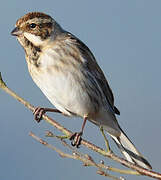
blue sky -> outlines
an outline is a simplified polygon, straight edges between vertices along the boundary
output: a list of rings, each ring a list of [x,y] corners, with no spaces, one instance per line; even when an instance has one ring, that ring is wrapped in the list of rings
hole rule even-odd
[[[153,167],[153,169],[161,172],[161,102],[161,85],[160,81],[161,73],[161,0],[108,0],[96,1],[88,0],[76,1],[72,0],[64,1],[60,0],[36,1],[29,0],[25,1],[16,0],[12,1],[7,0],[1,2],[0,12],[1,22],[1,31],[0,36],[1,40],[0,67],[4,80],[7,82],[8,86],[35,106],[53,107],[32,81],[28,73],[23,50],[15,38],[10,35],[11,32],[17,19],[26,13],[32,11],[40,11],[49,14],[59,22],[63,28],[71,32],[85,42],[94,54],[99,64],[103,70],[109,82],[115,97],[115,104],[121,110],[121,115],[118,119],[121,126],[136,146],[149,161]],[[5,93],[0,90],[0,109],[1,113],[0,130],[0,140],[1,144],[0,157],[0,179],[33,180],[37,179],[41,180],[46,179],[73,179],[82,180],[82,173],[84,179],[101,179],[105,178],[95,174],[95,168],[85,168],[79,162],[68,159],[62,159],[55,153],[34,141],[28,134],[31,130],[32,131],[43,138],[45,130],[56,130],[44,122],[37,124],[34,122],[32,113]],[[84,137],[101,146],[104,147],[103,140],[97,127],[88,122],[85,130]],[[73,131],[78,131],[83,120],[75,118],[71,119],[54,114],[49,114],[61,123]],[[125,176],[127,179],[134,180],[151,179],[145,177]],[[107,164],[119,167],[116,163],[106,159]],[[49,139],[50,142],[61,148],[57,141]],[[118,153],[117,148],[111,143],[112,148]],[[99,161],[101,157],[91,154]],[[84,150],[83,146],[80,150]]]

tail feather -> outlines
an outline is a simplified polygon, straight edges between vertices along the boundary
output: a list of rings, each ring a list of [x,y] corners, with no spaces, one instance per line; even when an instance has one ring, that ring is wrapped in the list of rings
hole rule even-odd
[[[119,125],[115,116],[115,115],[106,110],[102,110],[94,119],[90,119],[91,122],[99,126],[102,126],[104,129],[112,138],[117,145],[121,152],[129,162],[136,164],[144,168],[148,169],[152,169],[151,165],[148,162],[141,154],[136,148],[123,131]]]
[[[136,164],[139,165],[144,168],[148,169],[152,169],[151,165],[148,162],[135,147],[133,144],[128,138],[125,133],[121,130],[121,133],[119,137],[116,137],[112,135],[110,135],[119,148],[122,153],[128,161]]]

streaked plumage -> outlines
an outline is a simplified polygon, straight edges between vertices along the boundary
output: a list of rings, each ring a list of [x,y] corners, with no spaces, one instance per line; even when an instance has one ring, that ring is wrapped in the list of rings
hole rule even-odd
[[[29,13],[19,19],[16,24],[16,28],[12,31],[12,35],[16,35],[25,52],[29,72],[34,81],[54,106],[63,113],[69,116],[78,116],[83,118],[86,116],[88,120],[99,126],[102,126],[111,136],[127,159],[131,162],[135,163],[146,168],[151,168],[150,165],[136,149],[127,137],[120,127],[114,114],[120,114],[118,109],[114,105],[114,99],[112,91],[102,71],[96,61],[95,58],[87,46],[76,37],[70,33],[62,29],[60,25],[52,18],[45,14],[37,12]]]

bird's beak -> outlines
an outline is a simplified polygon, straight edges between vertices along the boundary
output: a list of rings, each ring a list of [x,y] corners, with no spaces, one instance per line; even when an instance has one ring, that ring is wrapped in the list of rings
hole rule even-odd
[[[15,27],[11,33],[11,35],[16,36],[22,35],[23,32],[17,27],[16,28]]]

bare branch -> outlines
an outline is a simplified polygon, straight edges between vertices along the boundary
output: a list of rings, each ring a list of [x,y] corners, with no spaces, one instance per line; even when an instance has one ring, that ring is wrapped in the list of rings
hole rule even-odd
[[[103,167],[101,164],[97,164],[93,159],[92,157],[87,154],[85,154],[85,155],[77,151],[70,146],[63,140],[61,140],[61,141],[64,146],[69,148],[73,150],[72,156],[71,154],[69,154],[65,153],[59,149],[50,144],[49,144],[45,141],[40,138],[33,133],[31,132],[28,134],[40,143],[49,148],[55,151],[63,158],[69,158],[82,161],[84,166],[93,166],[97,168],[98,168],[97,173],[98,174],[99,174],[112,179],[115,180],[121,180],[121,178],[118,178],[104,171],[103,169],[108,170],[110,170],[110,167],[104,165]],[[61,139],[59,138],[58,138],[59,140]]]

